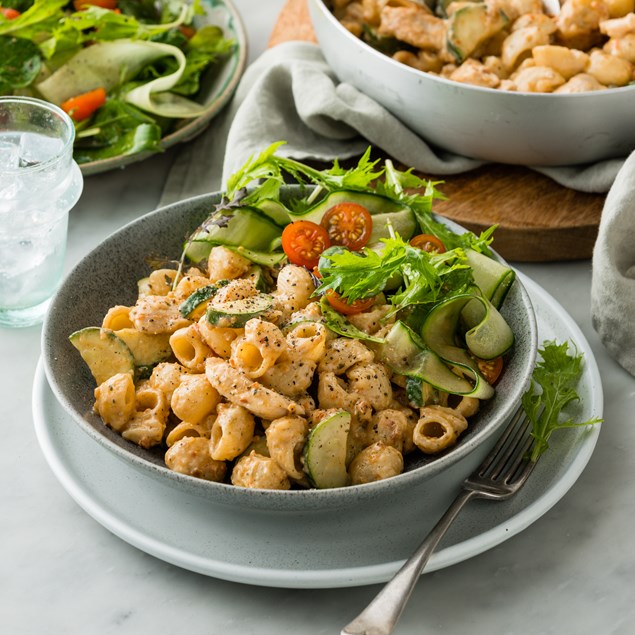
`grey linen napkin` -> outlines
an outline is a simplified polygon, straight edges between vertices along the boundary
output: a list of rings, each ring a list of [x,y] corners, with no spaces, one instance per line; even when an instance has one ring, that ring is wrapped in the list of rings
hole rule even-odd
[[[606,199],[601,218],[598,236],[593,255],[591,302],[592,319],[593,325],[610,354],[631,374],[635,376],[635,151],[628,158],[616,178]]]
[[[327,161],[360,155],[370,143],[398,161],[430,175],[443,176],[465,172],[481,166],[483,162],[434,149],[376,102],[352,86],[338,82],[316,45],[303,42],[287,42],[268,50],[247,69],[231,102],[202,135],[179,151],[168,177],[161,200],[162,205],[200,194],[221,189],[227,178],[251,156],[276,141],[286,140],[279,153],[299,160],[310,159]],[[625,164],[625,159],[606,160],[592,165],[565,167],[531,167],[564,186],[584,192],[607,192],[616,181],[606,201],[593,261],[592,311],[593,323],[607,348],[629,372],[635,374],[635,229],[635,160],[632,155]]]
[[[211,127],[193,142],[182,148],[174,163],[163,191],[161,205],[198,194],[220,189],[228,177],[252,155],[276,141],[287,141],[279,153],[301,160],[312,159],[325,161],[348,158],[362,153],[370,143],[398,161],[430,175],[443,176],[465,172],[481,166],[484,162],[434,149],[375,101],[349,84],[339,83],[316,45],[304,42],[287,42],[268,50],[247,69],[229,106],[212,123]],[[590,165],[567,167],[532,167],[566,187],[587,192],[607,192],[624,159],[613,159]]]

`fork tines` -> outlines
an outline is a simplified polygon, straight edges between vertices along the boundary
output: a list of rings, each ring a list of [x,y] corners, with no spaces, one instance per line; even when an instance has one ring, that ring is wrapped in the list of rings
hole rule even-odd
[[[521,406],[514,414],[509,424],[492,450],[475,474],[478,478],[502,484],[516,484],[517,480],[526,478],[525,471],[533,469],[533,464],[530,460],[530,450],[533,444],[533,439],[531,435],[531,423]]]

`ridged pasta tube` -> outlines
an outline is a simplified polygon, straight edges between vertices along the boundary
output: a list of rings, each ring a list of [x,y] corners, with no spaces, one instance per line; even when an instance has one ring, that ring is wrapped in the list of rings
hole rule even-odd
[[[413,432],[413,441],[420,450],[426,454],[435,454],[455,444],[459,434],[467,428],[467,422],[465,417],[451,408],[440,406],[428,406],[421,409],[420,417]]]
[[[233,485],[241,487],[260,489],[269,489],[286,490],[290,489],[290,482],[284,469],[273,459],[251,452],[249,455],[241,457],[234,467],[231,477],[231,481]]]
[[[187,436],[179,440],[166,451],[165,461],[168,468],[176,472],[211,481],[222,482],[225,476],[228,465],[223,461],[216,461],[209,455],[209,442],[207,438]]]
[[[183,375],[179,385],[174,391],[170,402],[172,410],[180,420],[195,424],[201,421],[215,411],[220,399],[220,395],[210,384],[205,374]]]
[[[94,409],[108,426],[119,432],[123,430],[135,413],[135,387],[131,373],[118,373],[108,379],[94,390],[95,402]]]
[[[265,419],[272,420],[290,414],[303,415],[304,411],[302,407],[287,397],[278,393],[251,379],[222,359],[213,357],[206,360],[206,375],[211,385],[224,397],[228,400],[247,409],[255,415]]]
[[[271,422],[266,431],[267,446],[271,457],[283,468],[289,477],[295,480],[301,480],[306,477],[302,468],[301,457],[308,433],[308,423],[303,417],[295,416],[290,416],[277,419]]]
[[[253,439],[255,427],[255,420],[251,413],[240,405],[223,403],[218,405],[216,418],[212,427],[209,445],[210,455],[216,460],[232,460],[245,451]]]
[[[354,458],[349,467],[349,473],[352,485],[374,482],[400,474],[403,470],[404,463],[402,454],[398,450],[381,442],[377,442],[365,448]]]
[[[258,318],[254,318],[245,323],[244,335],[235,339],[231,346],[231,362],[234,367],[239,369],[252,379],[259,378],[269,370],[286,350],[285,337],[275,324]]]
[[[186,368],[191,371],[197,373],[203,373],[205,366],[205,361],[213,352],[201,335],[198,328],[198,324],[193,324],[183,328],[179,329],[172,334],[169,341],[173,352],[178,361]]]

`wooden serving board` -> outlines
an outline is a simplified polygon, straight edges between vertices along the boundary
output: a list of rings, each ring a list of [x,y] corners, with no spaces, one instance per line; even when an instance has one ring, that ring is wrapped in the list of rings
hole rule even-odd
[[[445,181],[440,188],[449,200],[435,202],[434,211],[478,233],[494,224],[498,224],[494,246],[501,255],[511,261],[526,262],[590,259],[596,238],[605,195],[583,193],[560,186],[550,179],[524,167],[493,164],[461,175],[441,177],[426,173],[427,178]],[[292,40],[316,42],[310,19],[306,0],[287,0],[271,33],[269,46]]]

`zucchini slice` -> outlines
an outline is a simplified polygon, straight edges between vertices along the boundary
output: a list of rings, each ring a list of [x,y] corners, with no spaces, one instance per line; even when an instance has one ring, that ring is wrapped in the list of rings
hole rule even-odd
[[[468,380],[453,373],[437,353],[430,348],[406,325],[399,320],[393,326],[378,351],[379,357],[398,374],[418,378],[438,389],[449,393],[485,399],[492,397],[495,390],[477,373],[468,366],[462,366],[463,370],[469,372],[474,378],[473,384]]]
[[[257,317],[270,310],[273,305],[273,296],[266,294],[261,293],[246,298],[223,303],[214,304],[213,298],[208,306],[207,313],[207,319],[210,324],[221,327],[230,328],[241,328],[252,318]]]
[[[472,354],[483,359],[492,359],[507,352],[513,346],[514,338],[512,330],[500,314],[487,299],[477,294],[466,293],[453,296],[436,305],[427,316],[421,331],[423,341],[446,362],[463,367],[469,367],[476,373],[478,367],[466,350],[456,345],[461,319],[469,328],[464,337],[467,347]]]
[[[322,489],[342,487],[347,484],[348,477],[346,467],[347,440],[350,427],[351,415],[347,412],[343,410],[336,412],[322,420],[310,433],[304,448],[304,464],[310,481],[317,488]]]
[[[283,229],[257,209],[250,207],[241,207],[226,214],[218,212],[192,235],[185,248],[186,256],[191,260],[197,262],[206,258],[214,245],[239,246],[249,250],[269,252],[280,238]]]
[[[140,367],[153,366],[172,357],[172,350],[169,342],[170,334],[161,333],[157,334],[151,334],[138,331],[132,328],[124,328],[114,332],[119,339],[123,340],[130,350],[133,356],[135,366]]]
[[[195,311],[202,305],[212,298],[218,291],[221,288],[230,282],[229,280],[219,280],[216,283],[204,286],[197,289],[180,304],[179,311],[183,317],[190,318]]]
[[[503,317],[489,300],[476,295],[473,300],[466,304],[461,313],[462,318],[469,328],[465,335],[465,341],[470,351],[479,358],[487,360],[492,359],[507,352],[514,345],[514,336],[513,332]]]
[[[459,63],[464,61],[482,43],[503,29],[510,20],[501,9],[489,7],[486,3],[480,2],[466,4],[458,9],[449,19],[447,40],[448,48],[456,58]]]
[[[98,327],[87,327],[72,333],[69,337],[69,341],[80,353],[90,370],[98,386],[114,375],[121,373],[134,373],[135,366],[133,354],[127,344],[111,330]]]
[[[500,308],[516,277],[514,270],[507,266],[485,255],[468,248],[465,253],[472,270],[474,280],[481,291],[484,297],[490,301],[496,309]]]

